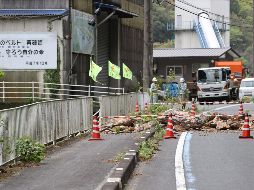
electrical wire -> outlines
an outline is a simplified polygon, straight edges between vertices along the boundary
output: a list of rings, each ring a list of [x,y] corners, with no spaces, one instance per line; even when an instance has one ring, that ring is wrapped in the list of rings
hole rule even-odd
[[[224,18],[229,19],[229,17],[225,17],[225,16],[214,13],[203,9],[192,4],[183,0],[177,0],[177,1],[189,6],[194,8],[205,12],[216,16]]]
[[[203,11],[212,15],[214,15],[218,17],[221,17],[222,19],[226,19],[236,22],[240,22],[245,24],[249,24],[247,23],[246,23],[244,19],[240,18],[237,19],[235,18],[224,17],[223,15],[220,15],[216,13],[205,10],[190,3],[184,0],[177,0],[177,1],[189,6],[199,10]],[[243,2],[252,6],[252,3],[244,1],[245,0],[238,0],[242,2]]]
[[[230,26],[234,26],[242,28],[251,29],[252,29],[252,26],[244,26],[235,24],[231,24],[227,22],[217,21],[219,20],[204,17],[200,16],[200,17],[211,20],[212,21],[214,21],[218,23],[225,24]],[[173,3],[169,1],[164,1],[167,3],[173,6],[175,6],[175,7],[180,9],[191,14],[198,16],[199,14],[193,12],[189,10],[174,4],[175,3]]]

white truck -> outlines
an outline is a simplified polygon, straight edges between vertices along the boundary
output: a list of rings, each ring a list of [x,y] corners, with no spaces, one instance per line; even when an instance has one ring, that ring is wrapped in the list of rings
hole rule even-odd
[[[207,101],[205,102],[217,100],[218,101],[225,101],[223,100],[229,101],[230,97],[230,93],[228,80],[229,78],[230,72],[230,68],[228,67],[212,67],[208,68],[199,68],[196,74],[197,82],[197,98],[199,102],[202,102]]]

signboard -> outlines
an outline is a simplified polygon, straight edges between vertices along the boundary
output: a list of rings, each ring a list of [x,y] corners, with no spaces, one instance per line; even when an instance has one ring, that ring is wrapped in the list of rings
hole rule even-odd
[[[72,48],[73,52],[77,53],[86,54],[90,55],[93,54],[94,44],[94,26],[89,25],[88,22],[90,20],[93,18],[93,15],[76,10],[72,9]]]
[[[36,70],[53,69],[57,69],[57,39],[56,34],[52,33],[12,33],[8,34],[0,33],[0,70]]]

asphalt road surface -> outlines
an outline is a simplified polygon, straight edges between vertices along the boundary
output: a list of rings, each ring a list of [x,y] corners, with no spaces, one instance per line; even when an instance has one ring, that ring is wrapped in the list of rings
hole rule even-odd
[[[139,136],[139,134],[124,134],[122,135],[101,135],[105,139],[102,141],[88,141],[88,139],[84,139],[54,153],[44,160],[40,166],[31,168],[26,168],[18,174],[8,179],[7,181],[0,183],[0,190],[91,190],[100,189],[105,178],[110,173],[116,164],[112,160],[120,153],[126,152],[130,146],[134,143]]]
[[[254,174],[254,139],[239,139],[240,131],[225,131],[223,132],[214,133],[196,132],[184,132],[176,140],[172,139],[163,140],[160,144],[160,151],[148,162],[143,162],[139,164],[132,178],[129,182],[126,188],[128,190],[151,190],[158,189],[162,190],[170,189],[185,190],[185,189],[194,190],[249,190],[254,188],[253,178]],[[211,109],[221,113],[230,114],[237,114],[239,109],[239,105],[214,105]],[[244,110],[249,110],[250,114],[254,114],[254,104],[244,104]]]

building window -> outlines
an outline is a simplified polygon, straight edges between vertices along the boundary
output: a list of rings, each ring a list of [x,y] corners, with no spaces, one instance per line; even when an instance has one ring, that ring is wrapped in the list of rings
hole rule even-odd
[[[183,67],[181,66],[167,66],[166,69],[166,76],[169,76],[171,70],[172,70],[176,77],[182,77],[183,75]]]

